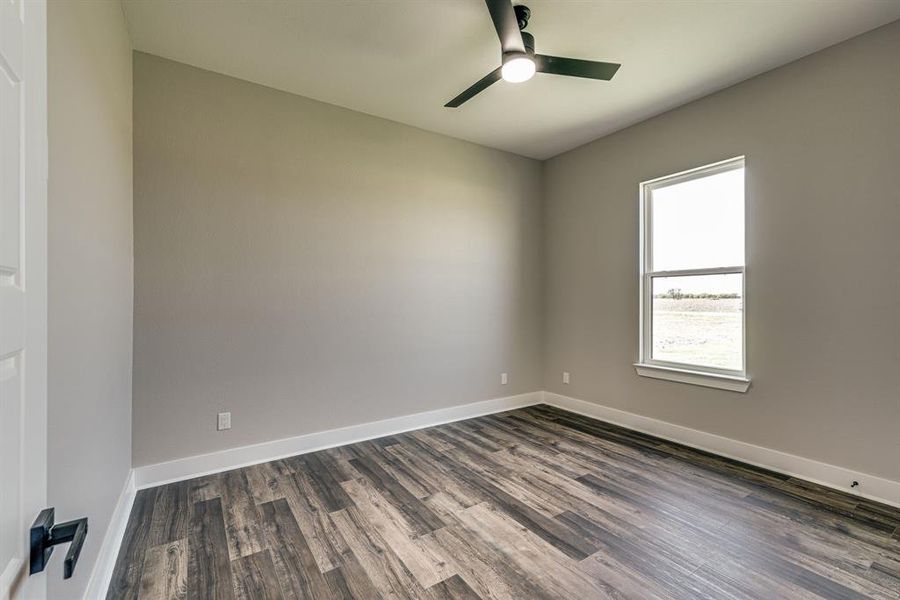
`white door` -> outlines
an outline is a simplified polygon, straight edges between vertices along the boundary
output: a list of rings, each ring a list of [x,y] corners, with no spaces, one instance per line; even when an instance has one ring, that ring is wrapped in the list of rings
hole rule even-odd
[[[0,599],[45,598],[47,585],[43,574],[28,577],[29,558],[27,541],[30,524],[46,503],[47,276],[47,213],[46,7],[45,0],[0,0]]]

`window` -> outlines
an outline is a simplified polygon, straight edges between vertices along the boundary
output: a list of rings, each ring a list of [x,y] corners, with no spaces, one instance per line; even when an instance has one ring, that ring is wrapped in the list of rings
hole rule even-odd
[[[744,252],[744,158],[740,157],[641,184],[641,307],[640,358],[635,367],[640,375],[744,392],[749,386],[746,370],[744,312],[745,273]]]

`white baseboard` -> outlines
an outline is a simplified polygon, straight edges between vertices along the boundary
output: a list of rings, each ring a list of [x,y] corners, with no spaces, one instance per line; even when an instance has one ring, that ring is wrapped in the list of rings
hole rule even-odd
[[[484,415],[510,410],[540,403],[544,392],[537,391],[518,395],[499,398],[356,425],[210,453],[135,468],[135,482],[138,489],[145,488],[310,452]]]
[[[890,480],[802,457],[732,439],[589,402],[549,392],[544,392],[544,402],[552,406],[692,447],[822,485],[831,488],[900,508],[900,482]],[[859,488],[849,488],[850,482],[859,481]]]
[[[83,598],[87,600],[96,600],[105,598],[110,583],[120,547],[124,536],[136,492],[135,479],[135,470],[130,470],[117,502],[102,542],[98,556],[91,573]]]

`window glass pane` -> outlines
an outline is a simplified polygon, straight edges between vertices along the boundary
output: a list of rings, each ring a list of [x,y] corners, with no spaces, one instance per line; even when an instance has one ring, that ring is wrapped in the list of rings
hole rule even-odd
[[[651,343],[653,359],[684,364],[734,370],[743,370],[742,343],[743,308],[742,303],[742,274],[712,275],[671,277],[655,277],[652,281]]]
[[[651,227],[652,244],[651,270],[658,271],[733,266],[743,266],[744,260],[744,167],[712,175],[653,189],[651,193]]]

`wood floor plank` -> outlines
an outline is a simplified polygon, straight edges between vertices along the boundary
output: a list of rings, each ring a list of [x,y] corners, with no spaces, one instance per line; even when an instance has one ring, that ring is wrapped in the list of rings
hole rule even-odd
[[[331,517],[333,521],[374,586],[383,597],[390,598],[418,599],[425,597],[425,591],[394,551],[355,507],[351,507],[332,513]]]
[[[138,596],[146,552],[149,546],[148,542],[154,507],[156,498],[159,488],[138,490],[135,498],[107,594],[107,600],[134,600]]]
[[[519,445],[533,444],[540,451],[556,451],[560,438],[560,433],[554,430],[551,425],[543,424],[539,427],[533,426],[524,427],[532,423],[528,421],[516,421],[512,419],[513,412],[505,415],[489,415],[481,418],[487,425],[517,441]]]
[[[344,555],[340,566],[329,571],[324,574],[332,596],[336,600],[376,600],[383,598],[351,551]]]
[[[296,468],[297,472],[302,472],[316,491],[322,503],[328,512],[340,510],[351,505],[350,501],[325,459],[321,453],[313,453],[297,457]]]
[[[239,600],[283,600],[284,596],[276,574],[272,559],[268,549],[260,552],[242,557],[232,561],[232,568],[235,596]]]
[[[606,502],[617,502],[622,505],[627,505],[642,513],[656,515],[662,518],[669,519],[686,526],[702,524],[705,529],[715,530],[723,526],[728,520],[718,512],[705,513],[700,503],[692,503],[690,499],[664,494],[661,489],[654,495],[642,494],[636,490],[631,482],[622,482],[589,474],[576,480]]]
[[[372,459],[406,490],[417,499],[423,499],[435,491],[432,480],[422,474],[424,473],[402,455],[395,453],[394,449],[401,449],[403,444],[391,444],[382,448],[378,455],[371,455],[367,457]],[[355,469],[353,470],[359,475],[351,479],[356,479],[365,476]]]
[[[404,514],[384,499],[371,483],[364,479],[342,483],[363,518],[374,527],[420,584],[426,588],[452,576],[455,572],[442,552],[436,551],[434,546],[424,541],[420,541],[422,537],[411,523],[405,518]]]
[[[888,527],[894,526],[895,530],[900,529],[900,515],[896,509],[864,498],[858,498],[858,504],[855,512],[864,515],[868,518],[881,520]]]
[[[311,483],[302,472],[281,479],[282,487],[285,491],[285,497],[297,522],[299,528],[303,534],[321,572],[325,573],[341,565],[342,556],[349,551],[346,542],[334,525]]]
[[[489,436],[481,435],[477,429],[464,427],[457,423],[450,423],[438,430],[445,435],[459,442],[463,442],[468,446],[482,453],[493,453],[506,448],[504,444],[494,442]]]
[[[626,529],[615,530],[573,513],[565,513],[557,517],[572,529],[581,533],[599,547],[599,551],[581,563],[583,571],[592,575],[629,597],[654,598],[716,599],[719,595],[718,590],[691,576],[697,569],[711,560],[717,560],[713,550],[703,546],[709,540],[695,540],[686,543],[682,537],[659,536],[657,529],[646,532],[633,532]],[[683,531],[688,537],[691,531]]]
[[[379,460],[379,454],[361,456],[353,459],[348,462],[364,477],[370,480],[386,497],[390,497],[398,505],[417,502],[418,497],[405,487],[390,473],[386,470],[383,462],[389,461],[390,454],[386,453],[384,457]]]
[[[383,494],[384,498],[390,502],[405,515],[415,530],[417,535],[423,535],[445,526],[442,520],[398,481],[383,469],[376,461],[369,457],[362,457],[350,461],[350,464],[366,478]]]
[[[671,454],[660,446],[664,444],[661,440],[640,433],[571,413],[560,412],[550,417],[552,423],[562,425],[570,431],[581,433],[605,444],[617,446],[619,450],[649,459],[663,460]],[[515,420],[525,420],[524,416],[518,415],[510,417]],[[523,412],[527,414],[534,412],[526,408]]]
[[[512,456],[505,452],[498,452],[483,456],[478,460],[473,460],[472,450],[456,449],[446,451],[447,455],[462,467],[457,472],[474,472],[493,486],[518,500],[533,510],[550,519],[563,511],[564,507],[556,502],[554,496],[540,493],[522,480],[518,475],[515,468],[511,468],[505,458]],[[486,489],[479,488],[483,496]]]
[[[328,587],[331,592],[331,596],[336,600],[378,600],[383,597],[364,570],[352,552],[348,552],[340,566],[325,573],[325,579],[328,583]]]
[[[732,476],[738,479],[758,483],[764,486],[774,488],[786,481],[791,477],[760,468],[740,463],[734,460],[704,452],[691,448],[673,443],[661,444],[659,449],[674,457],[693,464],[701,464],[710,470]]]
[[[712,489],[722,495],[727,495],[737,498],[743,498],[760,489],[760,485],[738,479],[674,458],[669,458],[663,464],[665,469],[674,476],[691,483],[700,488]]]
[[[232,560],[261,552],[267,548],[265,537],[260,524],[252,490],[251,491],[245,468],[224,473],[222,477],[223,504],[229,555]]]
[[[528,506],[513,496],[498,488],[472,471],[462,469],[466,480],[489,496],[494,503],[522,525],[528,528],[537,535],[575,560],[581,560],[594,553],[597,549],[584,539],[579,537],[559,522],[546,517]]]
[[[635,446],[620,438],[612,438],[598,435],[585,428],[573,428],[562,426],[557,420],[548,420],[532,414],[524,413],[514,413],[505,418],[524,433],[530,436],[542,436],[542,440],[558,451],[567,455],[574,453],[589,464],[593,464],[594,458],[612,459],[623,464],[628,463],[650,469],[654,469],[665,461],[671,459],[670,455],[660,452],[656,446],[649,449],[646,445]]]
[[[866,574],[866,578],[871,581],[880,585],[887,590],[896,590],[896,596],[900,599],[900,569],[877,562],[872,563],[869,570]]]
[[[427,590],[430,600],[481,600],[481,597],[472,590],[465,581],[459,575],[455,575],[447,579],[437,583]]]
[[[538,584],[533,574],[521,571],[520,567],[492,543],[470,530],[466,524],[461,521],[438,531],[434,534],[441,547],[446,549],[460,575],[479,597],[489,600],[516,600],[524,598],[539,600],[549,600],[553,597]]]
[[[349,451],[350,446],[343,446],[324,450],[319,453],[332,475],[339,483],[360,477],[360,474],[349,464],[349,460],[357,456]]]
[[[208,500],[193,504],[188,543],[188,557],[187,598],[202,598],[206,600],[232,600],[234,596],[231,567],[225,528],[225,519],[220,498]]]
[[[539,405],[333,448],[145,490],[137,494],[107,596],[108,600],[174,598],[309,598],[375,600],[382,598],[519,600],[586,599],[849,599],[900,600],[900,509],[544,405]]]
[[[154,509],[147,544],[151,546],[156,546],[186,538],[190,516],[190,487],[188,482],[182,481],[159,488],[156,496]]]
[[[796,598],[800,600],[811,600],[820,598],[853,599],[862,597],[856,594],[850,595],[839,594],[838,589],[832,589],[830,593],[824,589],[825,596],[800,585],[800,573],[785,572],[777,576],[767,569],[749,568],[741,561],[730,560],[726,559],[706,564],[695,573],[696,577],[718,588],[722,594],[730,597],[755,599],[768,598]]]
[[[691,532],[686,530],[679,530],[680,536],[668,536],[666,531],[656,526],[647,531],[636,531],[596,518],[589,518],[567,511],[556,518],[597,546],[599,554],[616,556],[620,561],[650,564],[658,571],[676,571],[684,575],[690,575],[711,558],[712,551],[703,547],[709,539],[699,538],[686,541]]]
[[[413,431],[397,436],[397,438],[403,440],[406,444],[406,440],[409,436],[421,443],[433,448],[439,457],[441,452],[452,449],[454,445],[450,443],[440,441],[433,437],[432,433],[440,428],[438,427],[432,427],[419,430]]]
[[[579,570],[596,582],[601,583],[608,594],[613,597],[640,600],[721,600],[734,597],[722,593],[722,590],[692,576],[685,576],[670,572],[657,573],[650,567],[633,560],[628,554],[621,554],[602,551],[579,563]]]
[[[829,530],[844,535],[851,539],[892,553],[896,545],[891,540],[891,533],[882,527],[863,522],[823,509],[818,508],[801,499],[781,494],[773,490],[763,490],[747,496],[743,501],[751,515],[763,513],[773,514],[802,524],[806,527]]]
[[[221,498],[222,494],[221,487],[221,473],[214,474],[192,479],[187,482],[189,490],[189,496],[191,504],[215,498]]]
[[[300,600],[310,598],[329,598],[331,593],[326,580],[319,570],[315,559],[302,533],[286,500],[280,499],[259,505],[262,522],[266,532],[276,572],[287,600]]]
[[[527,574],[553,598],[615,598],[617,593],[602,582],[594,580],[578,568],[579,562],[572,559],[567,553],[551,544],[527,527],[523,526],[503,510],[488,503],[464,510],[460,514],[460,520],[473,532],[485,541],[494,545],[505,555],[507,560],[517,565],[520,571]]]
[[[761,565],[765,570],[775,573],[791,573],[791,580],[801,580],[815,583],[814,587],[803,585],[815,592],[832,585],[839,595],[849,597],[864,597],[888,600],[895,598],[900,589],[892,585],[886,586],[876,578],[871,577],[872,554],[860,554],[854,543],[833,545],[830,540],[817,537],[816,532],[808,529],[802,530],[780,524],[772,527],[760,527],[758,521],[748,526],[730,524],[722,531],[726,538],[720,542],[720,547],[729,547],[730,554],[736,559]],[[732,544],[731,540],[753,541],[738,545]]]
[[[453,424],[462,431],[492,444],[498,448],[507,450],[522,443],[522,440],[514,438],[507,433],[498,429],[489,422],[481,418],[478,418],[469,420],[456,422]]]
[[[280,489],[279,484],[280,478],[294,473],[294,468],[285,460],[276,460],[265,463],[249,466],[244,469],[254,501],[258,504],[284,498],[284,491]]]
[[[151,547],[146,551],[138,600],[182,600],[186,597],[187,587],[188,554],[187,549],[188,543],[187,538],[168,543]]]
[[[445,495],[463,507],[472,506],[485,500],[484,496],[459,477],[451,467],[450,461],[437,462],[435,458],[422,452],[412,443],[392,446],[387,450],[392,454],[400,457],[413,473],[416,478],[428,491],[426,498],[430,498],[437,494]]]

